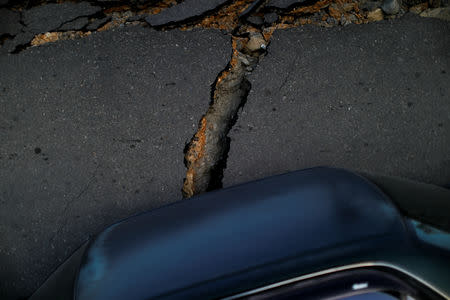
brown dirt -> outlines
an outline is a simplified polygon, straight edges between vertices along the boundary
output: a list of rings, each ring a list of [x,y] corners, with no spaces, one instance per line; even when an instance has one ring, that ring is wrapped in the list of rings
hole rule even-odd
[[[195,186],[196,171],[199,167],[200,161],[203,156],[204,158],[205,151],[206,139],[206,135],[207,121],[205,117],[202,117],[199,126],[198,130],[191,142],[188,150],[185,155],[186,165],[188,169],[186,174],[186,178],[183,185],[183,193],[186,197],[190,197],[196,194],[196,184]]]
[[[221,72],[215,84],[212,102],[206,113],[201,120],[197,131],[187,148],[185,155],[185,164],[188,170],[187,171],[182,191],[184,197],[188,198],[194,195],[202,193],[212,188],[216,188],[215,174],[221,174],[222,170],[221,160],[226,156],[226,137],[230,129],[230,121],[235,117],[240,106],[250,87],[246,82],[245,73],[245,69],[243,61],[247,61],[246,64],[251,64],[249,60],[253,61],[253,65],[256,64],[258,54],[253,47],[247,47],[257,36],[248,38],[233,37],[232,44],[233,50],[232,57],[228,66],[225,70]],[[252,53],[245,52],[251,50]]]
[[[231,5],[221,8],[218,12],[206,17],[193,27],[212,28],[224,30],[231,31],[238,26],[239,20],[239,16],[254,0],[239,0],[232,3]]]
[[[31,46],[36,46],[51,42],[55,42],[60,40],[64,40],[80,38],[85,37],[90,35],[91,33],[90,31],[86,32],[78,31],[69,31],[65,32],[49,32],[41,34],[36,35],[31,42]]]
[[[278,29],[286,29],[301,26],[307,24],[311,24],[328,27],[333,26],[327,22],[329,17],[334,18],[338,24],[343,16],[348,20],[353,19],[353,23],[359,24],[368,23],[367,14],[360,11],[357,0],[322,0],[310,5],[296,8],[282,15],[279,22],[273,26],[276,27],[271,31]],[[315,14],[319,14],[319,17],[316,17]]]

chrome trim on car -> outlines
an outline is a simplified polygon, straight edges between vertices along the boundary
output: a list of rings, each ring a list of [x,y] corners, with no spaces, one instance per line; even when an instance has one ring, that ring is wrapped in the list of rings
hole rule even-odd
[[[390,263],[382,262],[364,262],[344,266],[336,267],[321,271],[313,273],[300,276],[272,284],[248,291],[244,292],[228,297],[222,298],[222,300],[232,300],[256,294],[265,291],[309,279],[320,276],[334,273],[344,271],[361,268],[376,267],[382,267],[389,268],[402,273],[414,279],[427,287],[446,299],[450,299],[450,296],[433,286],[429,283],[424,280],[401,267],[394,265]]]

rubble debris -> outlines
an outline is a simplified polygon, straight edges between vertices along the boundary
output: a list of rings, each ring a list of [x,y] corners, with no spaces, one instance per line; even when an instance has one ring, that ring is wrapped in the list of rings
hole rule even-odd
[[[375,10],[368,13],[368,20],[371,22],[375,22],[383,20],[384,18],[383,12],[381,8],[380,8],[375,9]]]
[[[305,5],[296,7],[289,11],[282,13],[280,18],[277,23],[273,24],[274,29],[283,29],[296,27],[308,24],[313,24],[326,27],[334,26],[340,24],[345,26],[351,23],[360,24],[369,22],[366,13],[361,11],[359,7],[359,2],[352,0],[323,0],[309,4],[305,3]]]
[[[426,17],[435,18],[447,21],[450,21],[450,7],[440,7],[442,8],[428,9],[424,11],[419,15],[422,17]]]
[[[328,9],[330,16],[337,20],[341,20],[340,19],[342,15],[342,14],[341,10],[337,8],[335,4],[332,4]]]
[[[258,32],[250,32],[249,34],[250,38],[249,39],[245,45],[245,50],[251,51],[250,52],[250,53],[254,53],[261,50],[265,50],[267,45],[267,43],[262,34]]]
[[[111,17],[111,21],[107,22],[96,30],[100,32],[112,29],[122,25],[122,24],[126,23],[129,18],[133,16],[133,13],[130,11],[126,11],[122,12],[113,12],[108,16]]]
[[[381,7],[384,13],[388,14],[389,15],[394,15],[399,13],[400,9],[400,5],[399,1],[402,1],[400,0],[384,0],[382,5]]]
[[[239,16],[246,11],[249,6],[251,6],[254,0],[240,0],[232,2],[230,5],[225,6],[221,8],[216,12],[211,15],[207,16],[192,26],[195,28],[212,28],[229,31],[230,32],[234,30],[239,24]],[[187,30],[190,27],[186,27]]]
[[[419,14],[428,9],[428,4],[427,2],[423,2],[425,3],[418,4],[411,7],[409,9],[410,12],[415,14]]]
[[[182,30],[190,30],[194,28],[212,28],[224,30],[231,32],[244,22],[260,28],[265,32],[265,36],[274,30],[279,29],[291,28],[308,24],[313,24],[326,27],[341,25],[345,26],[352,23],[359,24],[382,20],[386,14],[376,10],[383,5],[384,9],[388,11],[388,1],[394,1],[398,4],[400,0],[386,0],[384,4],[380,1],[352,0],[284,1],[240,0],[232,1],[226,0],[208,1],[208,5],[193,12],[191,8],[193,1],[199,2],[207,0],[189,0],[181,2],[176,0],[162,0],[157,2],[125,4],[108,6],[103,8],[84,2],[78,4],[69,2],[45,4],[23,11],[23,25],[29,25],[34,36],[20,47],[28,45],[35,36],[38,41],[54,39],[40,39],[35,32],[42,34],[50,32],[75,31],[103,31],[125,25],[141,25],[149,22],[155,26],[165,30],[176,27]],[[0,37],[1,43],[6,44],[9,52],[17,45],[14,35],[8,33]],[[419,2],[420,6],[412,7],[410,12],[423,13],[425,5]],[[20,34],[28,31],[27,26],[22,26],[20,22],[15,22],[17,28],[13,31],[21,30]],[[38,10],[44,15],[44,23],[39,19],[37,15]],[[402,0],[408,3],[425,0]],[[288,9],[283,9],[268,5],[277,5]],[[185,14],[187,9],[194,14]],[[13,11],[16,19],[18,13]],[[19,40],[24,40],[24,34]],[[5,52],[4,46],[0,51]],[[77,13],[73,12],[75,6]],[[57,19],[52,17],[58,15]],[[65,16],[63,21],[61,15]],[[433,12],[437,15],[443,15]]]
[[[76,31],[67,31],[65,32],[49,32],[41,34],[35,36],[31,42],[31,46],[36,46],[44,44],[51,42],[55,42],[59,40],[65,40],[79,38],[85,37],[90,35],[91,33],[90,31],[86,32]]]

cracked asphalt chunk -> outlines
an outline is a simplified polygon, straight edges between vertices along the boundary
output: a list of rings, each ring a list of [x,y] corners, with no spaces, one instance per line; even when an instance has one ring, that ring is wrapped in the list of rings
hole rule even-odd
[[[104,25],[111,20],[111,17],[107,17],[99,19],[95,19],[85,28],[88,30],[96,30],[102,26]]]
[[[101,11],[101,7],[93,6],[87,2],[74,3],[68,2],[56,4],[52,3],[34,7],[23,12],[23,20],[28,30],[35,34],[56,30],[65,23],[83,16],[89,16]]]
[[[33,39],[34,35],[34,34],[27,32],[23,33],[20,33],[16,35],[13,39],[9,39],[5,41],[3,45],[0,48],[0,55],[2,55],[10,53],[14,51],[18,46],[23,45],[28,43]]]
[[[80,17],[82,18],[78,18],[70,22],[66,23],[59,28],[59,30],[63,31],[72,30],[80,30],[86,26],[89,22],[89,19],[86,17]]]
[[[224,175],[224,185],[228,186],[293,170],[322,165],[334,166],[403,177],[436,184],[448,184],[450,177],[450,94],[449,75],[450,23],[443,21],[410,16],[404,18],[359,26],[353,25],[328,29],[310,26],[294,29],[274,31],[267,55],[249,77],[252,87],[245,106],[230,134],[231,146]]]
[[[131,26],[90,35],[80,40],[67,40],[27,49],[16,55],[0,55],[0,188],[0,266],[0,299],[14,299],[26,297],[40,285],[56,266],[87,238],[111,223],[125,217],[181,199],[181,186],[186,172],[183,162],[182,149],[196,131],[198,121],[207,109],[212,85],[218,73],[226,67],[231,55],[231,38],[215,30],[172,31],[160,32],[138,26]]]
[[[165,25],[170,23],[174,23],[178,22],[204,14],[226,3],[228,0],[186,0],[178,4],[164,10],[160,14],[150,15],[144,19],[152,26],[160,26]]]

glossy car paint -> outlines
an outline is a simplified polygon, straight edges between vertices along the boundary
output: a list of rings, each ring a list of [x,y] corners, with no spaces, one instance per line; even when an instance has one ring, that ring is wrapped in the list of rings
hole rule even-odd
[[[434,231],[419,222],[405,218],[405,212],[393,206],[400,203],[390,200],[403,197],[402,183],[388,180],[382,187],[389,197],[365,178],[344,170],[325,168],[316,168],[282,175],[202,195],[123,220],[108,228],[78,250],[38,289],[30,299],[212,299],[236,296],[342,270],[382,266],[400,270],[448,298],[450,291],[450,257],[446,242],[450,234],[446,231]],[[440,199],[438,205],[428,205],[426,220],[437,213],[441,222],[443,213],[442,191],[438,191]],[[430,194],[423,185],[420,194],[429,195],[436,191],[432,185]],[[416,215],[419,201],[415,201],[412,212]]]
[[[450,267],[448,253],[438,248],[423,247],[395,207],[377,187],[358,175],[342,170],[326,168],[316,168],[286,174],[204,195],[193,199],[187,200],[119,222],[101,233],[90,245],[81,268],[75,288],[75,299],[141,299],[220,298],[278,281],[327,268],[366,261],[390,261],[431,278],[432,284],[443,285],[432,272],[446,264],[447,268],[440,271],[450,279]]]

